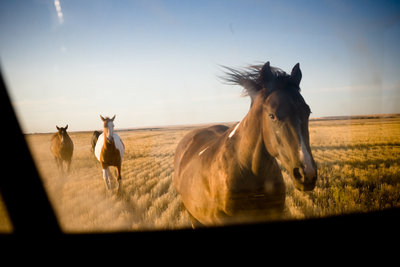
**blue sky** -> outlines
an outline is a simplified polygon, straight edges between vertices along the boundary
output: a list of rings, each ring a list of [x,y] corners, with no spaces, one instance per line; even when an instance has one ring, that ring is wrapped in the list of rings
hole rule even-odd
[[[400,2],[396,1],[149,1],[107,1],[51,0],[15,1],[0,1],[0,64],[12,100],[24,132],[55,132],[55,125],[63,126],[68,123],[71,131],[101,129],[100,113],[106,116],[117,115],[115,123],[117,129],[123,128],[198,123],[239,121],[248,112],[250,100],[241,96],[241,87],[223,84],[219,78],[223,73],[219,65],[239,67],[266,61],[288,72],[299,61],[303,73],[302,94],[312,110],[312,117],[400,112]]]

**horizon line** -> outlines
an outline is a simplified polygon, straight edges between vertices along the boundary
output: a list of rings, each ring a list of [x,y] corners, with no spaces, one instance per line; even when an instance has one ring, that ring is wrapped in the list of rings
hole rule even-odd
[[[166,128],[192,127],[196,127],[209,125],[220,124],[233,124],[239,121],[229,121],[227,122],[210,122],[200,123],[178,124],[167,124],[163,125],[143,126],[128,127],[120,128],[116,128],[115,131],[118,132],[130,131],[139,130],[154,130]],[[308,120],[310,121],[334,120],[353,119],[361,119],[384,118],[390,118],[400,116],[400,113],[377,113],[373,114],[353,115],[321,116],[323,117],[313,117]],[[23,135],[48,134],[55,133],[55,131],[47,132],[31,132],[25,133],[21,131]],[[88,130],[67,131],[70,133],[81,133],[92,132],[100,129],[92,129]]]

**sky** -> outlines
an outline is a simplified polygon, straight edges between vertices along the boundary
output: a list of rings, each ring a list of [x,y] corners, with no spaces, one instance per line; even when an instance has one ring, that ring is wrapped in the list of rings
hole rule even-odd
[[[69,125],[69,131],[81,131],[101,129],[102,125],[99,115],[110,116],[116,115],[115,124],[116,129],[157,126],[240,121],[248,111],[251,99],[241,96],[242,87],[224,84],[220,78],[224,73],[220,66],[241,67],[270,61],[271,66],[278,67],[289,73],[295,64],[299,62],[303,77],[300,85],[302,94],[312,111],[311,117],[389,113],[400,113],[400,1],[269,1],[227,1],[134,1],[116,0],[112,1],[50,0],[0,0],[0,66],[13,105],[24,133],[55,132],[57,126]]]

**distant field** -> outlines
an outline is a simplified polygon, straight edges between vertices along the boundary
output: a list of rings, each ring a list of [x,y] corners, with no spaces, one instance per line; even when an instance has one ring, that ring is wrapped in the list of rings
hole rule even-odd
[[[314,120],[310,122],[310,135],[312,152],[318,167],[318,180],[315,190],[309,193],[303,193],[293,189],[288,181],[289,191],[286,200],[286,206],[288,210],[288,216],[298,218],[318,217],[356,212],[365,212],[385,209],[395,207],[400,207],[400,115],[394,115],[383,117],[376,116],[360,117],[331,120]]]
[[[182,209],[180,200],[173,186],[173,159],[176,146],[180,139],[194,127],[165,128],[125,131],[118,132],[125,144],[126,150],[122,166],[123,189],[120,195],[105,191],[100,166],[90,149],[91,133],[69,133],[75,146],[70,176],[60,177],[50,151],[50,134],[26,135],[27,140],[62,228],[66,232],[88,232],[130,230],[173,229],[190,227],[189,217]],[[287,190],[285,219],[302,219],[357,212],[366,212],[400,206],[400,115],[378,116],[325,119],[318,119],[310,121],[310,135],[312,151],[318,166],[318,180],[315,190],[311,192],[301,192],[295,189],[288,175],[284,174]],[[7,229],[1,226],[4,220],[0,220],[0,229]]]

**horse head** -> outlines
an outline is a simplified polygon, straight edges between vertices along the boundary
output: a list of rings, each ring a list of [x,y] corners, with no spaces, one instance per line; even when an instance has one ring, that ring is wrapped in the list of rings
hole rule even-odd
[[[58,131],[58,133],[57,133],[60,139],[62,144],[64,144],[64,139],[65,141],[64,137],[68,135],[67,133],[68,125],[67,123],[66,127],[58,127],[56,124],[56,127]]]
[[[289,172],[296,187],[300,190],[312,190],[315,186],[317,178],[317,168],[311,152],[309,141],[308,122],[311,111],[301,95],[299,86],[302,76],[299,64],[296,64],[293,68],[290,75],[278,68],[271,67],[269,61],[262,65],[251,66],[247,69],[243,70],[223,67],[228,70],[227,77],[223,79],[229,83],[241,85],[245,90],[245,94],[251,96],[251,107],[255,103],[261,106],[261,120],[261,129],[264,145],[269,154],[279,160],[285,169]]]
[[[104,134],[106,138],[107,142],[112,143],[114,140],[113,135],[114,137],[114,124],[113,122],[116,116],[115,114],[111,119],[107,117],[105,119],[104,117],[100,115],[100,117],[104,124]]]
[[[312,190],[315,186],[317,178],[317,167],[312,155],[309,140],[308,122],[311,111],[309,107],[301,95],[299,86],[302,76],[299,64],[296,64],[293,68],[290,75],[277,68],[271,68],[268,61],[262,68],[260,72],[260,76],[264,98],[262,120],[263,138],[266,148],[269,153],[280,161],[283,166],[289,173],[297,189],[304,191]]]

